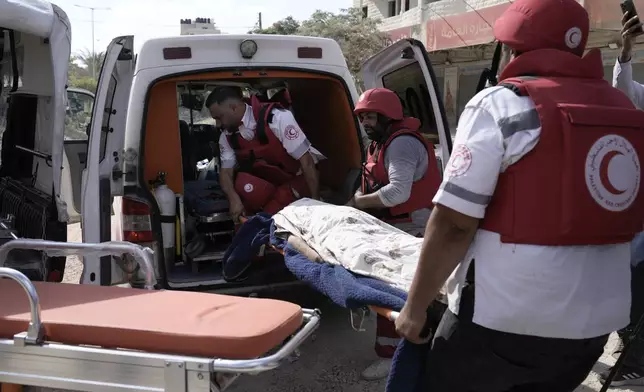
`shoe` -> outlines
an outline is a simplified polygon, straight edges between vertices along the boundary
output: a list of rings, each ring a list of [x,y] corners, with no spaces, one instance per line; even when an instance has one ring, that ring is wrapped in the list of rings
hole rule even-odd
[[[361,373],[361,378],[367,381],[371,381],[380,380],[386,378],[389,374],[391,367],[392,363],[392,359],[379,359],[374,362]]]
[[[640,367],[622,366],[617,373],[616,377],[612,382],[610,386],[612,387],[633,386],[637,386],[644,385],[644,369]],[[612,369],[612,367],[605,372],[599,375],[599,377],[603,385],[605,383]]]

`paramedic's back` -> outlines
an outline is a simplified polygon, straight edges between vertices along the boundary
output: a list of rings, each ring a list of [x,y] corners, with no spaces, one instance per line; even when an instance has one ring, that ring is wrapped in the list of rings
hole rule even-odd
[[[435,335],[430,366],[433,392],[519,391],[570,392],[582,383],[603,351],[608,335],[629,322],[630,241],[642,226],[640,167],[644,147],[640,139],[644,119],[625,96],[604,81],[600,52],[592,51],[582,58],[590,27],[586,10],[574,0],[516,0],[494,25],[495,34],[510,58],[499,77],[501,84],[478,93],[466,106],[460,118],[454,148],[430,218],[416,276],[397,326],[404,337],[417,340],[424,321],[422,313],[447,277],[449,307]]]

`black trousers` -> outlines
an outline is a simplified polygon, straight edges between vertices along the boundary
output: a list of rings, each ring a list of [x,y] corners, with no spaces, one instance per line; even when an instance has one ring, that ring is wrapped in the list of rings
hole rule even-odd
[[[608,339],[608,335],[589,339],[580,340],[545,338],[507,333],[484,328],[472,322],[474,296],[473,285],[465,287],[460,307],[460,315],[458,316],[447,310],[444,315],[434,337],[428,368],[432,392],[571,392],[582,383],[600,356]]]
[[[631,333],[640,319],[644,314],[644,260],[635,266],[631,268],[631,300],[630,323],[627,327],[617,332],[626,345],[625,340]],[[627,356],[624,361],[624,366],[637,367],[644,367],[644,331],[641,330],[632,345]]]

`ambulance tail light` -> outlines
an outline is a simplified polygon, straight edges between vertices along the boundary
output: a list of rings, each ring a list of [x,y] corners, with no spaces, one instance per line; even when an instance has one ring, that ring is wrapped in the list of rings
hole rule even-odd
[[[191,51],[191,47],[170,47],[163,49],[163,56],[165,60],[188,59],[192,58]]]
[[[322,48],[318,47],[298,47],[298,58],[302,58],[321,59],[322,57]]]
[[[154,240],[152,229],[151,208],[147,203],[137,200],[132,199],[127,197],[123,197],[122,202],[122,208],[123,220],[122,224],[123,230],[123,240],[135,243],[153,242]]]

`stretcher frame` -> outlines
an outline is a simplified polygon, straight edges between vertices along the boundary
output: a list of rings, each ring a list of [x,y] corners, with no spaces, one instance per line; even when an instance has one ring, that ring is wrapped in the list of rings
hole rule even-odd
[[[70,345],[43,341],[43,322],[40,316],[40,303],[36,289],[29,279],[19,271],[10,268],[0,267],[0,277],[10,278],[20,284],[29,299],[31,319],[27,331],[17,334],[11,339],[0,339],[0,383],[92,392],[160,391],[177,392],[217,392],[225,390],[240,374],[256,374],[277,368],[286,359],[297,352],[298,347],[320,326],[320,311],[303,309],[303,326],[278,350],[272,354],[257,359],[237,360],[173,355],[129,350]],[[0,266],[4,264],[9,251],[15,249],[37,249],[45,252],[81,255],[95,253],[119,255],[130,253],[139,263],[146,279],[145,287],[150,290],[154,289],[152,255],[144,248],[128,242],[111,242],[99,244],[67,243],[28,239],[17,239],[0,246]]]

